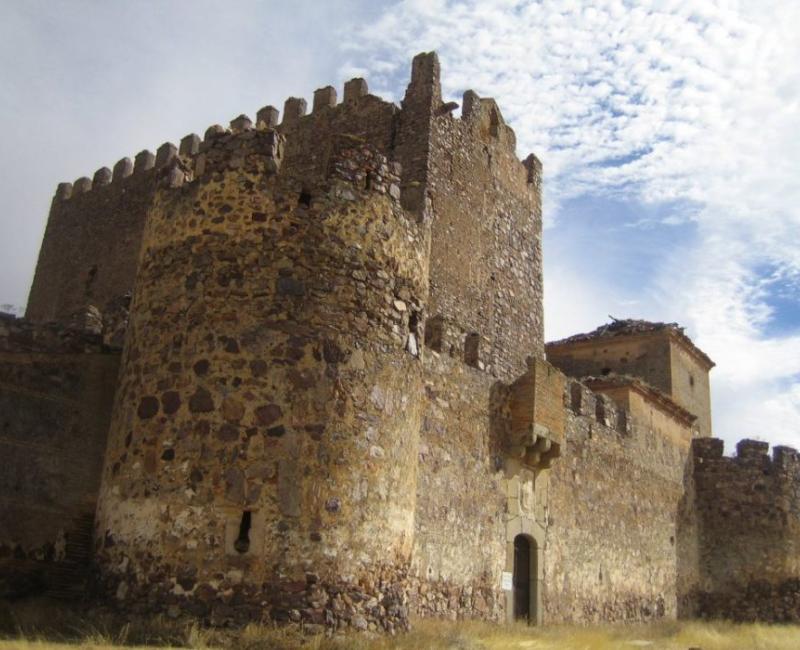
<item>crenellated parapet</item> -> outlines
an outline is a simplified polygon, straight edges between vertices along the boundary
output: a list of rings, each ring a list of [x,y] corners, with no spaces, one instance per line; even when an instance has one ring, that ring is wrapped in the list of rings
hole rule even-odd
[[[707,438],[693,440],[688,486],[691,509],[687,514],[687,527],[695,532],[697,548],[696,577],[686,596],[688,612],[697,616],[740,620],[797,621],[800,616],[800,562],[797,557],[800,549],[800,455],[792,447],[774,446],[771,455],[768,442],[747,439],[737,442],[735,456],[725,456],[723,440]]]
[[[715,480],[726,476],[731,485],[738,483],[746,483],[752,479],[753,472],[761,472],[763,476],[771,477],[784,481],[798,480],[798,486],[800,490],[800,454],[792,447],[777,445],[773,447],[770,455],[770,446],[768,442],[750,439],[744,439],[738,442],[733,456],[724,456],[724,441],[716,438],[697,438],[692,443],[692,456],[694,460],[694,471],[695,477],[714,475]]]
[[[476,176],[495,186],[507,176],[519,197],[515,204],[500,206],[504,214],[520,213],[519,223],[505,219],[496,223],[501,231],[491,237],[511,240],[509,255],[483,250],[498,266],[495,275],[504,275],[515,288],[496,290],[489,286],[493,316],[477,317],[480,304],[469,305],[466,312],[442,307],[440,315],[463,333],[462,352],[468,365],[511,379],[522,371],[533,341],[520,342],[517,353],[503,353],[506,341],[498,340],[517,317],[514,312],[540,314],[539,270],[526,274],[526,268],[538,265],[540,203],[529,198],[540,194],[541,164],[532,155],[521,163],[514,154],[515,138],[494,100],[466,91],[460,117],[455,114],[456,105],[442,102],[438,59],[434,53],[418,54],[412,65],[411,78],[401,107],[369,93],[367,81],[357,77],[346,82],[340,92],[330,85],[316,90],[310,103],[300,97],[289,97],[281,110],[268,105],[256,111],[255,120],[243,114],[231,120],[228,127],[212,124],[201,137],[191,133],[175,144],[166,141],[154,151],[144,150],[72,183],[62,183],[57,188],[27,314],[35,320],[62,320],[91,304],[103,311],[106,304],[133,290],[145,217],[153,202],[157,184],[175,187],[195,181],[225,166],[238,164],[249,149],[267,151],[284,176],[293,176],[300,194],[304,187],[326,183],[334,170],[333,161],[342,145],[367,145],[383,158],[396,178],[382,189],[423,221],[434,218],[434,195],[455,197],[469,177]],[[475,168],[444,179],[438,172],[438,155],[463,146]],[[437,279],[443,303],[457,301],[455,288]],[[381,187],[379,164],[358,181]],[[439,199],[439,220],[445,222],[449,207]],[[431,254],[435,257],[449,257],[436,243]],[[467,212],[476,223],[485,219]],[[475,232],[475,241],[487,239]]]
[[[612,430],[621,435],[626,436],[631,435],[630,413],[623,407],[618,406],[609,396],[594,391],[584,383],[567,377],[564,395],[565,405],[574,415],[592,420],[603,428]]]

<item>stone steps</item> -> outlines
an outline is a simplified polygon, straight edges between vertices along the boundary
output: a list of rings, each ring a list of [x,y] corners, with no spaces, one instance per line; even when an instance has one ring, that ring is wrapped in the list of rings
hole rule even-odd
[[[92,552],[92,544],[94,517],[93,513],[75,517],[65,545],[65,557],[63,561],[53,564],[49,569],[47,577],[48,586],[46,595],[54,599],[75,601],[85,599],[88,573]]]

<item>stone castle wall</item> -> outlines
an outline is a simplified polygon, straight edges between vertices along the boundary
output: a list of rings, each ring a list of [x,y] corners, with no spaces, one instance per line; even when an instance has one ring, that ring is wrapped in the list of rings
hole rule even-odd
[[[0,314],[0,459],[0,597],[42,593],[83,595],[81,588],[87,572],[91,548],[91,532],[120,354],[104,348],[100,336],[53,326],[41,326]]]
[[[455,192],[480,168],[485,179],[474,201],[489,204],[502,192],[505,222],[483,209],[495,232],[519,230],[519,247],[503,254],[506,241],[495,236],[483,249],[511,274],[482,291],[494,308],[479,329],[487,351],[505,347],[491,338],[509,336],[500,325],[535,323],[540,293],[510,258],[539,256],[538,181],[515,159],[507,141],[497,168],[484,155],[459,172],[433,181],[429,133],[435,123],[462,123],[441,110],[436,56],[417,56],[402,110],[369,95],[362,80],[347,82],[343,104],[336,104],[332,88],[316,91],[313,112],[306,117],[302,100],[288,99],[280,125],[274,108],[261,109],[255,127],[244,115],[231,123],[231,132],[213,126],[192,156],[173,155],[157,172],[158,189],[147,219],[99,510],[99,565],[107,586],[124,606],[143,610],[161,606],[200,614],[215,622],[259,618],[389,629],[405,626],[409,610],[497,618],[502,610],[499,575],[505,543],[500,505],[506,497],[492,437],[490,404],[497,378],[530,354],[541,356],[541,337],[518,337],[497,362],[482,362],[480,347],[468,354],[465,337],[442,357],[422,346],[431,286],[444,297],[448,288],[430,276],[431,224],[440,220],[436,197]],[[469,492],[443,497],[428,489],[442,480],[421,461],[437,451],[442,424],[447,426],[452,470],[461,478],[466,465],[480,498]],[[450,536],[443,508],[474,524],[474,544],[448,551],[427,542]],[[473,150],[496,147],[497,133],[480,131],[490,114],[476,103],[465,116],[460,140],[487,139]],[[443,420],[439,392],[460,406]],[[512,186],[503,188],[498,180],[513,171]]]
[[[537,622],[639,621],[693,613],[710,616],[790,618],[797,601],[795,453],[782,449],[771,462],[757,443],[744,444],[738,459],[724,459],[714,441],[697,441],[691,458],[689,416],[629,387],[608,392],[629,411],[544,362],[541,233],[541,164],[533,155],[519,162],[514,137],[494,101],[466,91],[460,117],[442,99],[436,55],[417,55],[401,108],[370,94],[363,79],[347,81],[341,103],[332,87],[316,90],[309,114],[304,99],[288,98],[281,118],[273,106],[182,140],[57,189],[27,310],[30,319],[65,321],[95,305],[103,336],[92,339],[56,328],[0,319],[0,445],[14,463],[3,473],[0,568],[65,557],[72,518],[88,519],[98,491],[100,457],[109,432],[94,532],[98,586],[125,611],[187,613],[219,626],[258,619],[392,632],[407,627],[409,615],[510,620],[515,598],[501,584],[514,565],[514,539],[521,535],[531,543],[531,620]],[[673,350],[665,336],[610,341],[600,355],[585,349],[557,363],[569,374],[601,374],[606,369],[637,375],[703,409],[706,376]],[[102,343],[126,341],[122,359]],[[76,439],[87,453],[73,459]]]
[[[193,182],[160,191],[148,217],[99,508],[99,563],[121,602],[133,608],[175,607],[206,616],[215,622],[269,617],[276,620],[301,619],[312,624],[405,625],[405,611],[398,584],[407,568],[412,544],[421,368],[415,331],[427,293],[426,231],[399,206],[396,167],[374,148],[351,136],[323,144],[334,148],[324,176],[316,178],[283,158],[284,136],[269,128],[207,137]],[[177,165],[163,177],[164,184],[180,184]],[[229,589],[237,595],[233,604],[222,595]]]
[[[545,562],[545,622],[636,621],[676,617],[676,527],[679,501],[683,492],[683,468],[688,454],[685,446],[677,445],[629,419],[608,397],[593,393],[580,383],[570,380],[565,391],[565,406],[568,410],[566,440],[561,455],[550,469]]]
[[[723,441],[716,439],[697,439],[692,446],[692,464],[687,483],[687,502],[681,521],[688,548],[686,559],[692,562],[681,585],[682,615],[709,618],[724,618],[743,621],[797,622],[800,618],[800,485],[800,455],[789,447],[775,447],[770,458],[768,443],[745,439],[738,443],[735,457],[723,457]]]
[[[435,217],[432,222],[430,317],[443,319],[450,333],[450,339],[443,341],[442,348],[455,349],[468,356],[468,362],[509,383],[526,370],[526,360],[529,356],[544,358],[542,297],[541,204],[541,164],[531,155],[522,166],[516,157],[514,132],[504,124],[495,100],[478,98],[475,93],[467,92],[464,96],[462,120],[440,115],[434,118],[431,129],[431,155],[428,197]]]
[[[93,180],[84,177],[73,184],[61,183],[53,200],[28,302],[26,317],[36,322],[65,321],[88,305],[93,305],[103,310],[109,303],[130,292],[133,288],[146,213],[151,204],[155,185],[155,157],[146,151],[137,156],[135,165],[128,159],[124,159],[115,166],[113,173],[105,167],[97,171]]]
[[[415,531],[411,571],[410,595],[413,611],[422,616],[501,619],[503,610],[500,576],[505,558],[505,532],[504,525],[505,491],[502,469],[502,438],[494,416],[499,406],[498,382],[486,373],[467,365],[460,359],[425,350],[424,358],[423,417],[421,424],[416,495]]]

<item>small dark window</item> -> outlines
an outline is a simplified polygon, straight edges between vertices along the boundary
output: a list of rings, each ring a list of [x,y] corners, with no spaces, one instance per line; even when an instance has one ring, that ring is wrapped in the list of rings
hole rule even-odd
[[[243,511],[238,536],[234,544],[234,547],[237,552],[243,554],[249,550],[250,543],[249,534],[251,526],[251,511]]]
[[[480,335],[477,333],[470,333],[465,337],[464,352],[464,360],[466,364],[474,367],[478,367],[480,357],[479,353]]]
[[[694,387],[695,383],[695,382],[694,378],[692,374],[689,374],[689,381],[690,387]]]
[[[442,351],[444,335],[444,321],[442,315],[437,315],[426,320],[425,325],[425,345],[431,349],[440,352]]]
[[[601,369],[601,374],[604,376],[606,376],[610,374],[611,373],[611,369],[607,367],[605,367]]]
[[[312,198],[310,193],[304,189],[300,194],[298,200],[298,205],[306,207],[310,207]]]

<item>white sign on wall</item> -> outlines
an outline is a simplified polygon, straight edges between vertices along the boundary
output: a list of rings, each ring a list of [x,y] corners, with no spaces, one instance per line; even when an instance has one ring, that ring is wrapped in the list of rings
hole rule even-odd
[[[512,590],[513,586],[513,576],[511,572],[502,572],[501,579],[501,589],[508,591]]]

